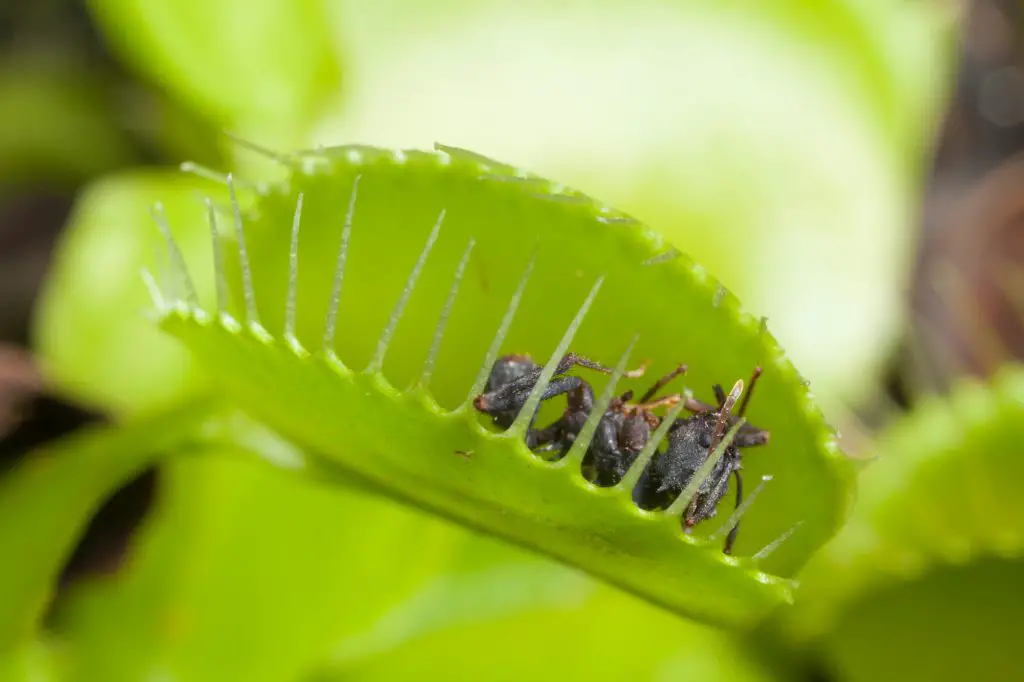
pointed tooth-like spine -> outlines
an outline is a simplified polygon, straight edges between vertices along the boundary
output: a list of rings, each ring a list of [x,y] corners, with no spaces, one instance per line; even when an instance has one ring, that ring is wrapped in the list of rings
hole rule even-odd
[[[423,370],[418,383],[421,388],[428,389],[447,324],[459,290],[470,255],[475,245],[475,240],[470,238],[457,267],[445,302],[436,325],[431,345],[424,362]]]
[[[577,470],[581,468],[584,457],[597,429],[598,425],[616,392],[617,385],[624,374],[631,354],[639,337],[635,334],[619,359],[609,379],[570,449],[565,458],[567,464]]]
[[[246,245],[244,226],[241,213],[240,205],[238,201],[233,175],[229,173],[226,179],[232,207],[241,269],[246,322],[251,329],[262,329],[256,304],[251,268]]]
[[[152,216],[156,225],[166,242],[169,259],[170,280],[176,283],[180,282],[184,290],[185,297],[184,301],[191,311],[198,310],[200,306],[197,294],[192,281],[189,271],[179,247],[170,229],[162,202],[157,202],[153,207]]]
[[[350,193],[349,201],[343,226],[332,286],[331,296],[329,302],[325,322],[323,345],[324,352],[330,357],[335,356],[334,344],[336,332],[336,325],[347,259],[348,249],[359,185],[361,175],[357,175],[354,179]]]
[[[300,192],[298,195],[293,219],[289,249],[289,269],[288,286],[286,298],[285,317],[283,335],[286,342],[293,346],[298,345],[295,335],[295,325],[298,267],[298,249],[301,218],[304,194]]]
[[[493,338],[480,370],[472,385],[465,401],[459,409],[466,409],[472,402],[474,398],[482,392],[485,386],[493,365],[496,360],[519,307],[525,288],[534,268],[537,254],[535,250],[528,261],[518,282],[517,287],[510,300],[498,329]]]
[[[365,371],[367,373],[373,373],[381,371],[388,348],[399,323],[404,314],[406,307],[439,234],[442,225],[447,211],[442,209],[414,266],[383,330],[378,340],[375,353]]]
[[[568,350],[576,333],[586,316],[604,281],[604,275],[598,278],[570,324],[557,347],[542,370],[537,382],[531,391],[528,398],[512,426],[506,433],[519,438],[524,437],[538,407],[543,393],[553,377],[555,369]]]

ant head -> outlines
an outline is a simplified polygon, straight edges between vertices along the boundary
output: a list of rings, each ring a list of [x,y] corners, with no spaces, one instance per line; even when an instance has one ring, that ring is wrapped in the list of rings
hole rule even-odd
[[[500,390],[494,392],[477,395],[473,401],[474,408],[481,412],[489,414],[495,414],[515,408],[515,406],[510,398],[512,394]]]
[[[503,387],[537,369],[537,365],[528,354],[510,354],[498,358],[492,368],[485,388],[486,392],[494,391]]]

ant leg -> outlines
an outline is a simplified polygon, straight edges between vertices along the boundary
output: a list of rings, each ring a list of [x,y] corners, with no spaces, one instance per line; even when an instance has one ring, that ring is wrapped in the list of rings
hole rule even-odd
[[[728,534],[725,542],[724,551],[725,555],[731,555],[734,543],[738,534],[740,519],[737,519],[735,524]],[[742,477],[739,469],[733,469],[736,485],[736,494],[735,509],[739,509],[742,503],[743,498]]]
[[[684,532],[688,535],[692,533],[692,530],[698,521],[697,515],[698,509],[698,504],[697,495],[695,495],[688,506],[683,516],[684,526]]]
[[[615,370],[600,363],[588,359],[575,353],[568,353],[562,359],[557,366],[555,373],[557,375],[565,374],[570,369],[575,366],[585,367],[606,374],[612,374]],[[649,361],[645,360],[637,369],[624,372],[623,376],[627,378],[640,378],[645,372]]]
[[[674,406],[685,400],[684,396],[680,394],[673,394],[648,402],[644,402],[623,406],[623,411],[629,414],[633,414],[644,411],[649,411],[659,407]]]
[[[639,403],[645,403],[651,399],[666,385],[677,376],[683,375],[687,372],[688,368],[685,364],[681,364],[664,376],[657,380],[653,386],[641,397]]]
[[[527,447],[532,450],[549,451],[555,449],[555,441],[559,434],[558,421],[544,428],[538,429],[534,428],[529,431],[527,437]]]
[[[685,410],[695,414],[704,414],[717,411],[717,408],[698,399],[691,397],[686,397],[684,403]]]
[[[750,399],[758,379],[762,373],[762,369],[760,366],[756,366],[753,372],[748,386],[738,411],[737,416],[742,417],[744,416]]]
[[[541,400],[547,400],[556,396],[571,392],[582,388],[586,383],[583,379],[573,376],[565,376],[552,379],[541,395]],[[532,385],[529,391],[526,391],[527,398],[532,389]],[[526,398],[522,401],[525,403]]]
[[[516,380],[494,391],[476,396],[472,402],[476,410],[501,418],[500,425],[507,429],[527,401],[532,390],[536,383],[536,377],[525,377]],[[579,389],[586,383],[578,377],[567,376],[553,379],[546,388],[541,397],[542,401]]]
[[[684,400],[684,397],[680,394],[672,394],[650,402],[642,403],[636,406],[639,409],[651,410],[658,407],[675,406]]]

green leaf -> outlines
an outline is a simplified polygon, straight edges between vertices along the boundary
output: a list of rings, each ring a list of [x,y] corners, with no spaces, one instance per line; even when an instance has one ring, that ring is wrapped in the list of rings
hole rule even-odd
[[[93,513],[112,492],[159,456],[185,442],[209,406],[199,401],[187,407],[122,426],[92,428],[29,453],[15,469],[0,479],[0,543],[8,560],[0,563],[0,644],[0,650],[32,641],[38,620],[50,598],[52,588],[65,559]]]
[[[339,69],[325,19],[324,0],[273,1],[253,3],[236,0],[220,0],[202,3],[154,3],[141,0],[92,0],[89,4],[93,16],[112,45],[131,64],[202,111],[220,125],[233,128],[262,129],[265,134],[293,135],[305,125],[322,100],[338,87]]]
[[[332,662],[303,682],[361,681],[410,679],[466,681],[485,679],[497,682],[505,680],[689,680],[750,682],[774,679],[731,635],[676,617],[606,586],[592,583],[576,573],[520,560],[508,562],[483,571],[446,576],[388,613],[362,639],[343,643]]]
[[[1024,605],[1024,595],[1020,588],[1024,567],[1019,558],[1008,560],[993,556],[979,555],[965,565],[935,564],[918,579],[907,583],[883,585],[858,597],[840,617],[831,631],[817,644],[820,656],[839,679],[855,682],[870,682],[882,679],[922,679],[951,682],[972,678],[990,680],[1017,679],[1023,662],[1020,649],[1020,620]]]
[[[843,679],[866,680],[903,673],[934,680],[961,679],[968,674],[994,680],[1014,675],[1021,664],[1016,643],[1019,633],[1021,558],[1024,547],[1024,512],[1017,502],[1024,475],[1020,455],[1024,432],[1024,370],[1008,365],[987,385],[972,380],[963,382],[948,398],[932,398],[880,436],[877,445],[878,459],[862,474],[859,501],[850,521],[803,572],[800,598],[785,624],[798,641],[815,641],[829,660],[843,670]],[[903,643],[896,649],[890,645],[897,637]],[[908,631],[916,634],[908,640],[901,639]]]
[[[965,564],[985,555],[1015,557],[1024,549],[1024,512],[1015,502],[1022,475],[1019,445],[1024,437],[1024,374],[1019,367],[1008,366],[989,385],[967,380],[947,398],[932,397],[879,437],[875,447],[877,458],[860,476],[858,502],[849,522],[801,574],[803,588],[794,619],[797,630],[807,635],[823,633],[845,605],[887,585],[916,579],[933,566]]]
[[[575,192],[464,151],[398,152],[351,147],[292,159],[297,167],[290,181],[261,198],[246,222],[246,260],[231,270],[251,271],[256,297],[235,286],[227,317],[191,309],[184,299],[160,305],[164,328],[185,342],[234,401],[273,428],[335,464],[340,472],[368,480],[401,500],[550,555],[672,609],[697,618],[736,625],[749,624],[789,597],[787,578],[835,531],[847,508],[853,473],[797,374],[761,323],[740,311],[738,302],[697,266],[636,221]],[[708,401],[711,383],[733,383],[759,364],[766,368],[749,420],[772,431],[772,444],[746,458],[750,480],[775,476],[744,521],[735,559],[721,555],[721,539],[704,540],[722,521],[705,523],[695,538],[683,539],[678,517],[638,511],[627,491],[594,489],[566,462],[547,464],[528,452],[512,433],[493,433],[465,402],[528,261],[535,264],[503,348],[547,359],[600,276],[606,281],[571,345],[576,351],[612,365],[637,333],[636,358],[651,358],[653,377],[685,361],[692,367],[687,381]],[[337,318],[336,355],[321,353],[350,193],[357,173],[360,178]],[[427,387],[416,386],[457,267],[471,238],[476,240]],[[436,241],[390,343],[377,343],[442,208],[446,212]],[[293,341],[283,333],[290,272],[289,244],[297,191],[303,193]],[[798,530],[760,564],[750,557],[798,525]],[[244,314],[253,324],[239,326]]]
[[[53,648],[47,641],[33,640],[10,649],[0,650],[0,679],[12,682],[49,682],[64,679],[58,672],[57,659]]]
[[[196,264],[211,263],[209,234],[203,224],[204,207],[196,195],[196,180],[168,171],[135,171],[103,178],[86,189],[78,201],[58,248],[33,319],[33,344],[48,378],[63,394],[105,411],[123,414],[157,411],[173,406],[184,397],[202,390],[204,379],[190,355],[178,343],[160,334],[146,317],[146,293],[138,286],[140,267],[155,268],[163,241],[152,223],[152,211],[157,200],[163,203],[168,219],[183,227],[176,233],[180,246]],[[197,273],[195,284],[200,292],[213,292],[213,281],[208,269]]]
[[[267,682],[297,678],[335,642],[360,631],[444,567],[453,546],[464,536],[458,529],[379,498],[368,498],[343,488],[325,486],[305,476],[296,476],[214,445],[192,456],[176,458],[162,467],[156,505],[134,539],[125,567],[111,578],[93,580],[76,588],[55,616],[55,628],[65,642],[65,656],[75,678],[114,682],[136,680],[157,669],[175,677],[199,682],[232,679]]]
[[[60,182],[71,185],[91,176],[109,171],[131,161],[134,153],[116,124],[111,89],[93,72],[69,60],[51,57],[43,58],[15,53],[0,61],[0,99],[4,104],[0,114],[0,184],[12,186],[33,181]]]

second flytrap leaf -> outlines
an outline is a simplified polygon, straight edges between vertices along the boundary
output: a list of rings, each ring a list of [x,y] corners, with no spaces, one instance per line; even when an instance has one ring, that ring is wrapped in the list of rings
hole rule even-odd
[[[257,198],[236,239],[218,242],[225,281],[220,311],[190,306],[183,277],[176,297],[154,292],[166,328],[208,365],[212,379],[254,416],[321,455],[348,479],[355,477],[409,503],[562,560],[670,609],[709,622],[747,626],[790,597],[789,579],[844,520],[851,493],[854,468],[839,450],[801,378],[761,322],[741,311],[737,301],[698,266],[637,221],[572,190],[471,153],[447,148],[432,152],[346,147],[281,158],[293,170],[288,181]],[[767,483],[744,517],[733,557],[722,555],[723,525],[731,512],[732,498],[691,537],[684,537],[678,516],[638,510],[627,490],[596,488],[581,477],[578,466],[543,461],[510,434],[494,431],[470,406],[481,370],[489,369],[488,351],[528,353],[543,365],[559,346],[587,299],[591,305],[567,348],[612,367],[636,336],[631,365],[650,359],[646,377],[620,381],[616,391],[639,390],[681,362],[691,367],[684,380],[700,400],[713,403],[712,384],[731,386],[760,366],[765,371],[746,417],[772,434],[769,446],[746,450],[744,471],[750,488]],[[230,209],[213,221],[223,233],[234,223]],[[539,421],[555,418],[561,408],[549,402]],[[604,376],[585,373],[600,395]],[[498,331],[511,318],[505,338]]]
[[[1024,516],[1017,501],[1022,480],[1021,444],[1024,439],[1024,369],[1008,364],[987,383],[965,379],[946,397],[932,397],[881,435],[877,447],[880,459],[864,471],[857,509],[841,532],[818,554],[801,576],[806,589],[786,622],[793,636],[805,641],[828,636],[853,612],[868,626],[850,637],[874,637],[885,642],[885,633],[914,620],[919,613],[928,613],[905,630],[930,633],[919,641],[929,643],[923,648],[901,647],[899,656],[876,660],[862,652],[879,650],[877,642],[861,648],[859,669],[866,670],[874,665],[891,667],[891,661],[936,660],[942,652],[945,671],[964,666],[957,680],[969,669],[977,670],[976,652],[964,658],[962,647],[934,647],[934,641],[963,641],[964,636],[988,642],[997,641],[998,621],[988,617],[991,613],[1013,613],[997,606],[987,611],[979,603],[1011,603],[1008,595],[1000,598],[993,588],[1006,573],[1021,575],[1020,559],[1024,548]],[[894,618],[891,607],[879,617],[877,603],[898,603],[907,612]],[[993,634],[981,633],[972,619],[983,613]],[[975,567],[985,579],[970,577]],[[999,562],[1018,562],[1014,570]]]

